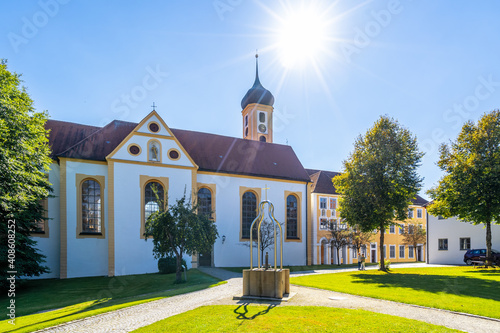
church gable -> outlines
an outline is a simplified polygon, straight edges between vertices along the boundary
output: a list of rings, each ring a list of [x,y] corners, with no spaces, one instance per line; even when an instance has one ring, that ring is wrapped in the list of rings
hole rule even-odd
[[[154,110],[138,124],[106,158],[109,160],[116,160],[163,165],[172,165],[193,168],[197,167],[189,155],[182,146],[159,115]]]
[[[140,122],[136,129],[134,131],[138,133],[146,134],[151,135],[156,135],[164,137],[173,137],[172,133],[161,117],[155,112],[157,111],[152,111],[148,116],[144,118],[144,120]]]

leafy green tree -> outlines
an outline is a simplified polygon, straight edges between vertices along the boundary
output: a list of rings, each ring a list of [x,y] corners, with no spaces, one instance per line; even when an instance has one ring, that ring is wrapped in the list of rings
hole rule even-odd
[[[417,141],[410,131],[404,128],[395,120],[383,115],[366,134],[357,138],[354,145],[354,150],[347,160],[343,162],[344,172],[332,179],[336,189],[341,194],[339,208],[342,217],[348,221],[356,221],[362,231],[366,232],[376,229],[380,232],[380,253],[383,253],[384,239],[384,231],[396,220],[403,220],[407,218],[408,206],[421,188],[422,179],[416,171],[423,155],[418,149]],[[383,260],[381,260],[380,269],[384,271],[386,270]]]
[[[49,157],[48,134],[44,127],[48,115],[43,112],[35,112],[33,102],[24,88],[20,86],[20,75],[8,71],[6,60],[1,60],[0,65],[0,222],[2,230],[0,234],[0,249],[2,266],[0,286],[5,289],[7,280],[7,271],[16,271],[16,276],[37,276],[48,271],[48,268],[42,265],[45,257],[36,250],[36,241],[30,237],[30,232],[35,226],[35,222],[44,219],[44,212],[41,202],[49,196],[50,185],[45,175],[48,171],[51,161]]]
[[[206,214],[198,213],[198,209],[197,205],[191,203],[185,194],[182,198],[178,199],[174,205],[167,207],[163,205],[160,210],[151,214],[146,222],[145,230],[146,242],[151,235],[153,238],[153,252],[155,258],[163,258],[169,256],[175,256],[177,261],[176,278],[177,283],[181,283],[182,263],[182,258],[184,253],[191,255],[194,253],[201,253],[210,251],[218,235],[217,229],[214,221],[209,218]]]
[[[426,244],[426,231],[422,227],[422,226],[416,223],[412,222],[408,222],[404,229],[403,234],[403,239],[402,243],[405,245],[409,245],[413,246],[413,250],[415,255],[415,261],[418,261],[417,252],[417,248],[418,244]]]
[[[495,110],[482,116],[476,125],[473,121],[466,122],[456,140],[448,145],[444,144],[440,146],[440,158],[438,165],[445,173],[437,186],[428,191],[434,203],[429,207],[429,212],[434,215],[440,215],[446,217],[456,216],[462,222],[470,221],[476,224],[485,224],[486,230],[487,264],[491,265],[491,223],[500,223],[500,110]]]

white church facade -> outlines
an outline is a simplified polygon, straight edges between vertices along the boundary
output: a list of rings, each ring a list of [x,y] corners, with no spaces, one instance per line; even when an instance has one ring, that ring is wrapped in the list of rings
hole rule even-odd
[[[48,176],[55,192],[45,203],[48,219],[33,233],[51,271],[42,278],[64,278],[137,274],[157,272],[157,260],[153,258],[152,241],[143,237],[146,218],[162,204],[158,199],[171,204],[184,195],[197,197],[201,209],[212,212],[219,234],[211,252],[185,257],[188,267],[203,265],[222,267],[235,266],[250,266],[250,256],[248,248],[250,224],[256,216],[256,208],[265,195],[264,188],[268,188],[267,197],[274,205],[276,218],[283,224],[284,244],[284,265],[307,265],[307,213],[309,176],[291,147],[272,143],[273,95],[260,84],[257,70],[255,83],[242,100],[243,139],[170,128],[161,116],[154,110],[139,123],[133,123],[115,120],[102,128],[53,120],[47,122],[53,162]],[[159,191],[160,199],[152,192],[153,186]]]

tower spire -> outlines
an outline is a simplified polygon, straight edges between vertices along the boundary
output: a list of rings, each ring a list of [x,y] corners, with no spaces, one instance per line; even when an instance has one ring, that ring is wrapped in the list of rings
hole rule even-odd
[[[256,76],[254,84],[254,87],[258,86],[256,85],[261,85],[260,82],[258,72],[258,50],[256,50],[256,56],[255,54],[256,62]]]

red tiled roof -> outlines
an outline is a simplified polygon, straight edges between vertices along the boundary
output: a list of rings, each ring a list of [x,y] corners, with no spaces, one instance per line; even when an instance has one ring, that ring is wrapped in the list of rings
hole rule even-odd
[[[332,194],[338,194],[332,182],[332,178],[340,174],[339,172],[325,171],[326,170],[305,169],[310,176],[312,182],[313,180],[313,193]]]
[[[295,180],[308,182],[310,178],[290,146],[241,139],[206,133],[175,129],[170,129],[202,171],[207,171]],[[103,161],[125,138],[138,124],[115,120],[102,128],[53,120],[49,120],[46,124],[46,128],[51,130],[49,142],[52,148],[53,157],[63,157]]]
[[[206,133],[175,129],[171,129],[173,133],[192,158],[202,171],[210,171],[232,173],[246,175],[263,176],[275,178],[282,178],[292,180],[309,181],[308,175],[293,150],[290,146],[242,139]]]
[[[313,183],[313,193],[330,194],[338,194],[332,182],[332,178],[340,174],[339,172],[327,171],[324,170],[306,169]],[[427,204],[427,200],[423,199],[421,196],[417,195],[415,196],[417,197],[411,200],[413,205],[424,206]]]
[[[45,125],[46,129],[50,130],[49,139],[49,144],[51,148],[52,158],[60,154],[72,146],[83,140],[93,133],[99,130],[100,127],[91,126],[55,120],[48,120]],[[57,141],[53,139],[57,137]]]

